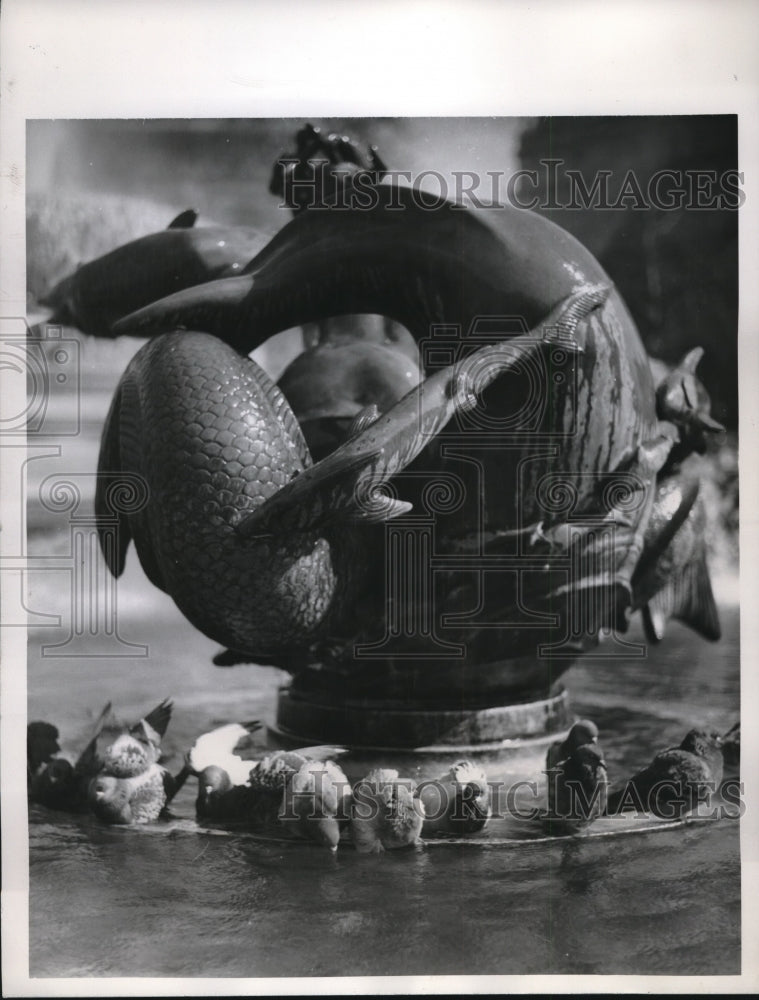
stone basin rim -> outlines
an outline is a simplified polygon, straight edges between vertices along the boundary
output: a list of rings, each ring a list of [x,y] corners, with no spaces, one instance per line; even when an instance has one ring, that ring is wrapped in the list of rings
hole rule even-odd
[[[532,750],[538,750],[557,740],[563,740],[569,732],[569,726],[560,730],[538,736],[505,738],[501,740],[464,744],[434,744],[412,747],[370,745],[347,743],[341,743],[350,751],[357,751],[399,756],[408,755],[460,757],[464,755],[489,754],[501,752],[526,754]],[[267,731],[275,740],[280,739],[294,746],[298,745],[305,746],[309,738],[294,732],[281,725],[267,725]]]

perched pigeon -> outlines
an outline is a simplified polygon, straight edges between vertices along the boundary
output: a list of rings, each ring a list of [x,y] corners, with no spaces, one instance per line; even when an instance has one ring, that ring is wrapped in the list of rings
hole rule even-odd
[[[220,821],[244,820],[256,810],[257,802],[251,794],[248,780],[254,761],[250,756],[255,753],[259,756],[262,748],[255,741],[253,734],[261,728],[261,722],[256,721],[245,724],[235,723],[227,724],[200,736],[186,755],[186,770],[198,777],[198,795],[196,801],[196,813],[198,818]]]
[[[350,786],[345,775],[333,759],[346,751],[342,748],[331,746],[308,747],[290,751],[278,750],[261,757],[262,748],[250,738],[261,725],[256,722],[244,725],[232,723],[199,737],[186,757],[190,772],[198,775],[199,787],[196,808],[198,817],[221,821],[234,821],[257,827],[282,825],[296,833],[336,850],[340,834],[340,821],[348,821]]]
[[[340,838],[340,823],[349,819],[352,796],[349,782],[341,768],[333,761],[306,760],[285,784],[279,816],[281,822],[287,825],[297,833],[327,847],[333,852],[337,850]]]
[[[689,732],[679,746],[666,749],[656,755],[651,763],[628,781],[623,788],[609,796],[607,813],[614,814],[631,808],[641,812],[651,812],[663,818],[679,818],[696,807],[699,802],[708,800],[710,792],[716,788],[722,780],[723,764],[720,735],[693,729]]]
[[[433,781],[422,782],[419,787],[419,797],[426,813],[422,830],[424,836],[446,833],[466,834],[482,830],[491,816],[491,795],[485,772],[466,759],[453,764],[448,773]]]
[[[151,822],[157,819],[176,790],[170,774],[158,764],[147,764],[146,769],[140,774],[122,779],[103,772],[90,782],[89,801],[93,813],[104,822],[111,824],[135,824]]]
[[[608,784],[606,766],[601,749],[595,743],[586,743],[578,746],[564,759],[555,764],[548,772],[549,790],[549,810],[546,820],[551,834],[578,833],[606,811]]]
[[[730,768],[737,769],[740,767],[740,721],[738,721],[726,732],[722,738],[722,749],[724,764]]]
[[[561,761],[565,759],[580,746],[597,743],[599,734],[597,726],[591,720],[578,720],[573,725],[564,741],[556,741],[549,746],[546,761],[546,770],[553,768]]]
[[[123,824],[151,822],[157,818],[185,781],[188,774],[186,766],[175,778],[157,762],[160,755],[160,744],[171,716],[171,701],[165,700],[136,724],[116,738],[104,751],[100,773],[89,783],[88,800],[93,813],[105,822]]]
[[[35,721],[28,724],[27,729],[27,778],[29,783],[42,767],[47,764],[60,752],[59,737],[59,731],[54,725],[43,721]]]
[[[250,790],[250,786],[246,783],[236,785],[232,782],[228,771],[218,765],[209,765],[198,773],[198,792],[196,800],[196,814],[198,818],[217,822],[254,821],[259,817],[262,805],[258,796]]]
[[[54,743],[58,750],[57,730],[48,723],[32,723],[28,728],[28,796],[30,801],[44,805],[50,808],[75,812],[86,810],[89,781],[100,771],[102,763],[97,754],[97,741],[112,710],[109,701],[99,715],[95,723],[90,741],[79,756],[75,764],[62,757],[49,756],[46,763],[39,764],[31,774],[34,759],[42,760],[43,746],[46,753],[53,748],[52,731],[56,733]]]
[[[416,784],[412,779],[400,779],[397,770],[376,768],[354,786],[351,814],[351,833],[357,850],[361,853],[377,853],[387,850],[419,844],[425,813],[424,807],[418,795]]]
[[[556,741],[549,746],[546,758],[546,772],[551,772],[581,746],[592,745],[597,745],[599,733],[596,724],[589,720],[578,720],[573,725],[564,741]],[[548,787],[548,797],[549,811],[553,811],[555,804],[554,798],[556,783],[549,774]]]

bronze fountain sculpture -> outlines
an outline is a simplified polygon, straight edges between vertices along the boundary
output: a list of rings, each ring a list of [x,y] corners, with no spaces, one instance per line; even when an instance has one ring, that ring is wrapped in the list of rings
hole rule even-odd
[[[382,747],[477,744],[554,733],[568,723],[568,703],[556,680],[577,657],[598,646],[610,655],[631,655],[624,636],[631,612],[641,609],[649,640],[661,639],[668,617],[678,617],[711,639],[720,633],[706,566],[698,482],[682,463],[719,425],[709,417],[709,401],[694,372],[701,352],[692,352],[656,391],[639,333],[613,283],[589,252],[559,227],[535,214],[503,206],[473,210],[383,179],[385,168],[374,149],[367,161],[346,137],[324,137],[307,126],[294,159],[301,182],[320,160],[320,194],[313,204],[293,204],[294,218],[245,265],[188,277],[177,290],[93,330],[99,334],[149,337],[121,378],[104,430],[99,465],[103,485],[122,472],[142,477],[149,488],[146,506],[119,517],[118,545],[103,544],[110,572],[120,575],[131,539],[148,578],[171,596],[190,622],[227,648],[216,663],[273,663],[294,675],[280,699],[278,726],[297,737]],[[247,355],[274,333],[313,323],[310,345],[275,385]],[[294,170],[275,172],[274,187],[282,194]],[[105,485],[95,498],[99,515],[109,515]],[[80,281],[79,302],[87,299],[86,275]],[[76,323],[76,300],[66,303]]]

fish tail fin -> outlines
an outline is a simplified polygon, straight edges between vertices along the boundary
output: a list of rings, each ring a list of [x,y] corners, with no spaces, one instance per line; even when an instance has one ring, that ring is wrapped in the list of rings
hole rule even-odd
[[[718,611],[712,589],[705,557],[703,553],[665,585],[648,603],[643,610],[643,620],[647,638],[652,642],[659,642],[663,638],[667,621],[673,617],[685,623],[705,638],[714,641],[722,637]]]

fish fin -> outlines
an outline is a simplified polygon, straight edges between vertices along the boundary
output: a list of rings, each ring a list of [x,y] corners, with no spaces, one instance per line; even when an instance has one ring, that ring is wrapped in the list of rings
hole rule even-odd
[[[670,618],[676,618],[689,626],[706,639],[716,640],[722,637],[718,611],[714,597],[705,557],[702,553],[664,586],[648,603],[644,611],[643,618],[647,636],[651,641],[660,641],[664,634],[666,623]]]
[[[699,495],[700,485],[698,479],[693,479],[685,485],[681,502],[677,509],[657,535],[647,543],[642,553],[634,575],[634,579],[638,578],[650,568],[664,553],[690,514]]]
[[[141,470],[141,457],[144,445],[140,415],[139,391],[133,380],[127,377],[122,379],[115,395],[104,427],[99,458],[95,500],[95,507],[100,545],[108,568],[115,577],[119,577],[123,571],[130,539],[134,540],[140,562],[149,580],[161,590],[166,590],[164,576],[156,557],[144,507],[128,513],[120,506],[114,511],[110,501],[111,493],[119,487],[119,476],[124,475],[124,488],[131,493],[136,489],[135,480],[146,483]],[[115,521],[116,537],[114,545],[113,531]]]
[[[478,398],[475,386],[475,382],[471,373],[465,369],[457,372],[451,381],[449,388],[449,394],[452,399],[456,401],[457,409],[461,412],[468,412],[475,409],[478,404]]]
[[[351,422],[348,428],[346,439],[356,436],[374,423],[380,416],[379,410],[376,404],[372,403],[358,412]]]
[[[193,227],[198,217],[198,212],[193,209],[187,209],[176,216],[168,225],[167,229],[188,229]]]
[[[637,457],[637,463],[643,472],[650,474],[658,473],[664,465],[678,437],[676,428],[668,422],[660,422],[661,433],[655,438],[644,441],[638,448]]]
[[[573,347],[577,350],[583,351],[583,347],[576,338],[577,327],[591,312],[605,303],[614,288],[612,283],[593,285],[584,285],[579,287],[556,306],[538,328],[542,339],[557,346]]]
[[[647,640],[652,643],[657,643],[662,641],[665,633],[667,618],[659,606],[661,602],[659,602],[654,599],[643,607],[642,612],[644,629]]]
[[[681,361],[678,367],[683,373],[696,374],[696,369],[702,358],[705,351],[701,346],[693,348],[690,352],[689,351]]]
[[[244,538],[267,536],[293,530],[305,532],[316,529],[336,517],[346,515],[345,507],[337,511],[320,509],[310,510],[308,502],[311,493],[321,489],[329,489],[331,482],[337,487],[342,480],[366,465],[372,456],[362,454],[346,459],[341,467],[334,469],[331,455],[310,468],[270,497],[254,511],[240,519],[234,529]],[[279,513],[284,510],[288,511],[297,505],[299,519],[295,528],[289,522],[285,525],[277,523]],[[361,510],[360,502],[356,501],[356,509]],[[328,471],[324,473],[325,463],[329,463]]]
[[[697,418],[699,426],[704,430],[708,430],[718,433],[724,433],[726,430],[725,426],[715,420],[707,413],[702,412],[699,413]]]
[[[114,577],[119,577],[123,571],[131,535],[130,525],[126,513],[120,512],[115,515],[108,501],[107,488],[112,481],[112,477],[122,470],[121,453],[121,433],[122,385],[118,386],[108,413],[103,431],[99,456],[95,500],[95,509],[100,547],[109,570]],[[116,523],[116,544],[114,545],[112,528],[115,517]]]
[[[342,512],[349,520],[366,524],[380,524],[404,515],[413,509],[413,505],[409,502],[400,500],[390,497],[378,490],[373,490],[359,499],[357,497],[357,505],[355,509]]]

